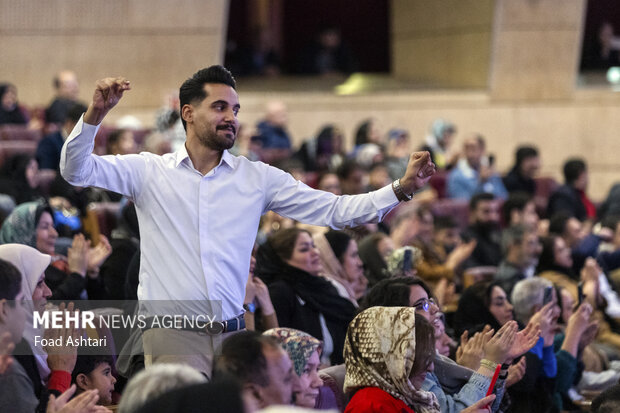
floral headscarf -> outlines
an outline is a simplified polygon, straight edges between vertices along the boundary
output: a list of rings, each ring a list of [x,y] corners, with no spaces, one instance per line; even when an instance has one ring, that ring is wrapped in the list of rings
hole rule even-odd
[[[302,331],[290,328],[274,328],[266,331],[262,334],[275,337],[289,356],[293,364],[295,372],[298,377],[302,375],[310,357],[317,350],[320,352],[322,345],[320,341],[312,336]]]
[[[0,244],[13,243],[21,244],[36,248],[36,230],[37,222],[45,207],[37,202],[28,202],[17,206],[4,221],[0,230]]]
[[[419,413],[440,413],[439,405],[435,395],[430,392],[419,390],[414,388],[409,378],[413,367],[416,347],[415,336],[415,308],[409,307],[372,307],[357,315],[350,324],[347,333],[344,350],[346,369],[344,385],[344,392],[350,392],[366,387],[376,387],[403,401]]]
[[[388,273],[393,276],[405,273],[414,269],[422,258],[422,253],[418,248],[410,246],[407,246],[394,250],[386,259]],[[411,257],[409,264],[405,269],[405,256],[409,250],[410,251]]]

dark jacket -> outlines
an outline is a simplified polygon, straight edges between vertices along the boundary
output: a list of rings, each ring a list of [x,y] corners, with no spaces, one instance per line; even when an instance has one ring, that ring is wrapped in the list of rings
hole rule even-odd
[[[536,183],[534,179],[524,177],[520,175],[515,167],[503,178],[503,182],[506,189],[509,193],[518,192],[523,192],[527,193],[532,196],[534,196],[536,191]]]
[[[64,143],[64,139],[60,131],[56,131],[44,137],[38,144],[36,152],[36,158],[40,169],[48,169],[59,170],[59,165],[62,147]]]
[[[349,322],[354,318],[355,306],[347,299],[340,296],[332,283],[321,277],[312,275],[300,269],[291,266],[283,262],[275,253],[268,242],[260,247],[257,253],[257,259],[255,274],[267,284],[271,298],[280,326],[298,329],[307,333],[320,340],[324,340],[320,319],[320,314],[324,317],[327,328],[333,341],[333,351],[330,358],[332,364],[340,364],[344,362],[343,355],[344,342]]]
[[[550,197],[547,210],[547,216],[552,217],[556,212],[565,211],[581,221],[585,220],[587,217],[586,209],[582,202],[579,194],[575,188],[565,184],[559,187]]]
[[[264,149],[291,149],[291,140],[287,131],[281,127],[272,125],[266,121],[262,121],[257,126],[258,134]]]
[[[475,224],[470,226],[463,232],[463,238],[466,240],[476,239],[477,244],[471,255],[465,262],[463,268],[469,268],[481,266],[498,266],[502,259],[502,254],[500,242],[501,234],[499,228],[487,227]]]

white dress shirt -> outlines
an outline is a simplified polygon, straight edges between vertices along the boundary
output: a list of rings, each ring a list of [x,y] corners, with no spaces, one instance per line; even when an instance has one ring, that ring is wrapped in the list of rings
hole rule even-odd
[[[327,192],[315,190],[296,180],[290,174],[260,162],[253,162],[224,151],[220,163],[204,176],[194,168],[184,145],[176,152],[161,156],[146,152],[134,155],[100,156],[92,154],[97,127],[80,120],[62,147],[60,166],[61,175],[72,185],[101,187],[128,196],[135,202],[141,237],[141,255],[138,294],[139,300],[172,300],[186,313],[198,315],[202,311],[188,301],[221,300],[222,316],[224,320],[241,314],[251,255],[261,215],[270,210],[282,215],[308,224],[341,228],[380,220],[399,202],[390,186],[362,195],[339,197]]]

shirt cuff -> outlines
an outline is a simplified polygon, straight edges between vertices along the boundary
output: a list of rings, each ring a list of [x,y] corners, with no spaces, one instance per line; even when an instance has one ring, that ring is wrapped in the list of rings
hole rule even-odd
[[[376,206],[380,209],[389,208],[398,205],[399,201],[394,192],[393,188],[391,183],[384,187],[375,191],[374,190],[375,200]]]
[[[75,129],[78,130],[79,128],[79,133],[92,133],[93,137],[97,132],[98,131],[101,124],[97,125],[92,125],[87,123],[83,121],[84,114],[83,114]]]
[[[59,370],[55,370],[51,372],[47,387],[49,391],[50,390],[56,390],[62,393],[70,387],[71,383],[71,374],[65,371]]]

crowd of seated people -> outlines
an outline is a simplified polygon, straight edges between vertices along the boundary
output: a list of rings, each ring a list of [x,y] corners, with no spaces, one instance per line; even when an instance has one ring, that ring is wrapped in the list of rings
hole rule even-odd
[[[551,190],[538,179],[542,156],[531,144],[516,148],[514,166],[502,176],[479,133],[466,137],[461,152],[452,144],[457,126],[441,118],[434,122],[425,141],[396,126],[384,135],[376,118],[361,120],[354,137],[354,148],[347,154],[343,129],[330,121],[317,127],[317,135],[294,149],[284,105],[272,101],[256,129],[247,125],[234,154],[279,165],[307,185],[337,194],[355,195],[382,186],[403,174],[409,150],[420,147],[430,150],[439,172],[413,202],[401,203],[382,223],[337,231],[300,224],[270,212],[262,217],[257,234],[246,234],[256,240],[244,300],[246,332],[231,335],[222,344],[211,381],[190,366],[157,364],[145,371],[138,330],[121,336],[103,331],[48,331],[51,337],[96,335],[110,339],[109,353],[93,355],[79,351],[54,351],[33,345],[34,337],[45,332],[33,329],[32,314],[58,308],[68,314],[84,308],[133,314],[139,284],[140,230],[133,203],[117,194],[69,186],[57,173],[61,145],[85,108],[73,98],[77,82],[70,72],[58,75],[58,95],[50,113],[64,113],[30,151],[2,159],[0,183],[1,202],[0,253],[0,410],[65,412],[117,410],[121,412],[162,411],[255,411],[279,405],[352,412],[479,412],[550,412],[579,409],[593,393],[602,393],[602,407],[614,393],[602,392],[620,380],[620,208],[617,186],[599,210],[587,194],[588,172],[584,159],[569,158],[563,167],[564,183]],[[108,129],[100,142],[110,156],[141,151],[149,138],[122,128]],[[16,88],[7,84],[0,92],[8,95],[2,118],[17,119]],[[179,118],[171,116],[157,135],[160,140]]]

